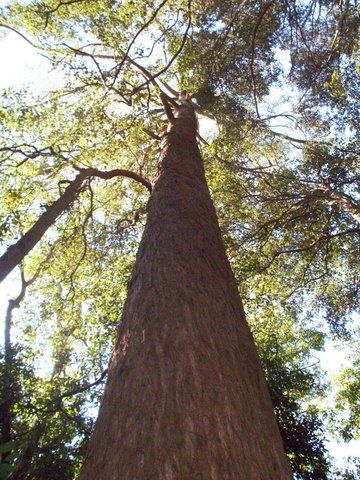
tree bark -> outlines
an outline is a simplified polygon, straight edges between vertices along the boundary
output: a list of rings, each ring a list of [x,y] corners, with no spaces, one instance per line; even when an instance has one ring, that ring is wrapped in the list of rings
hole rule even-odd
[[[148,218],[135,265],[113,355],[110,363],[108,380],[102,400],[99,415],[79,480],[289,480],[291,475],[252,335],[247,324],[236,284],[224,248],[215,212],[206,182],[201,158],[196,141],[196,117],[190,102],[183,101],[175,119],[163,141],[159,176],[149,201]]]

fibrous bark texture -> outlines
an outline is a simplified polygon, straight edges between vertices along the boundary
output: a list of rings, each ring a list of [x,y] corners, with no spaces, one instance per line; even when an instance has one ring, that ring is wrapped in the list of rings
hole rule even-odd
[[[150,198],[147,223],[137,257],[126,303],[110,365],[108,381],[101,404],[99,415],[80,479],[88,480],[289,480],[291,476],[253,339],[245,319],[237,287],[225,253],[215,212],[206,182],[202,162],[196,141],[196,124],[194,112],[189,102],[184,101],[170,130],[163,141],[159,176]]]

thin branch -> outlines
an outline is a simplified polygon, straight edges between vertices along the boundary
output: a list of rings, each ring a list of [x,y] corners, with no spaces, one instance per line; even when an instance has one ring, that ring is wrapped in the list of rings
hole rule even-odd
[[[122,169],[116,169],[108,171],[102,171],[95,168],[90,167],[85,169],[76,169],[82,172],[86,172],[86,176],[90,177],[91,176],[99,177],[99,178],[107,180],[116,177],[125,177],[130,178],[140,183],[146,187],[151,194],[152,188],[151,183],[139,174],[128,170]]]
[[[43,48],[35,44],[30,40],[23,34],[14,28],[8,25],[0,23],[0,27],[7,29],[15,33],[25,40],[28,43],[35,48],[39,49],[44,50]]]
[[[320,140],[301,139],[292,137],[286,134],[274,131],[262,123],[262,121],[256,121],[260,126],[265,127],[267,131],[273,135],[286,140],[300,144],[309,146],[314,145],[325,145],[335,149],[341,151],[354,154],[359,156],[359,151],[340,147],[332,143],[326,141]]]
[[[151,82],[164,73],[169,69],[176,59],[181,53],[185,45],[190,28],[192,23],[191,12],[191,0],[189,0],[188,3],[188,15],[189,17],[187,26],[185,31],[183,35],[182,41],[178,49],[165,67],[153,75],[149,79]],[[149,82],[145,82],[139,86],[135,88],[131,94],[137,93],[139,91]]]
[[[269,0],[264,6],[261,11],[254,28],[253,31],[251,45],[251,56],[249,66],[252,80],[253,92],[254,99],[256,112],[258,118],[260,118],[258,107],[257,94],[257,89],[254,70],[255,50],[256,35],[263,19],[268,10],[274,2],[274,0]]]
[[[120,63],[115,72],[114,78],[112,83],[112,87],[114,85],[124,63],[127,59],[130,51],[136,40],[141,33],[151,24],[158,14],[161,9],[167,2],[167,0],[163,0],[160,4],[155,10],[153,14],[148,21],[144,23],[144,24],[138,31],[130,42],[121,62]]]
[[[59,4],[57,6],[50,10],[46,11],[45,16],[46,14],[45,24],[44,28],[46,29],[47,28],[50,17],[50,15],[54,13],[60,9],[61,7],[70,5],[83,2],[88,0],[68,0],[70,1],[59,2]]]
[[[165,96],[162,92],[160,95],[160,99],[161,98],[163,104],[166,115],[170,124],[173,125],[175,124],[175,117],[173,113],[166,95]]]
[[[65,392],[58,397],[57,401],[61,400],[65,398],[73,396],[86,391],[95,386],[99,385],[104,379],[108,373],[108,369],[105,369],[97,380],[94,381],[73,389],[69,391]]]
[[[146,128],[143,128],[143,131],[153,139],[158,141],[161,140],[161,137],[150,130]]]
[[[320,243],[326,240],[330,240],[337,237],[350,235],[355,234],[360,234],[360,228],[352,228],[337,233],[331,234],[322,234],[315,240],[311,243],[302,247],[292,248],[281,250],[277,252],[273,255],[271,260],[261,269],[259,273],[263,273],[266,269],[270,267],[279,256],[286,254],[298,253],[310,250],[316,246]]]

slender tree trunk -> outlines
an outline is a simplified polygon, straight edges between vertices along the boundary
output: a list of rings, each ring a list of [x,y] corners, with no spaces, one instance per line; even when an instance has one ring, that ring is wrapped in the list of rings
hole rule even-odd
[[[0,282],[4,280],[9,273],[19,264],[41,239],[50,226],[54,224],[56,220],[71,204],[75,199],[86,177],[85,172],[80,172],[76,177],[67,187],[62,195],[52,204],[51,204],[35,223],[15,244],[11,245],[0,259]]]
[[[4,370],[3,385],[4,397],[0,399],[1,436],[1,444],[8,443],[11,439],[11,426],[12,386],[13,380],[12,376],[13,360],[13,355],[11,343],[11,337],[12,315],[14,309],[16,305],[14,300],[10,300],[6,311],[4,335]],[[6,452],[2,454],[2,461],[4,461],[8,454]]]
[[[202,162],[196,141],[196,119],[191,103],[184,101],[170,130],[163,141],[159,176],[149,202],[148,220],[138,254],[110,366],[108,379],[95,429],[81,474],[80,480],[286,480],[291,478],[290,472],[252,335],[247,325],[237,287],[226,256],[215,212],[206,183]]]
[[[106,180],[121,176],[130,178],[142,184],[151,192],[152,188],[150,182],[137,173],[122,169],[116,169],[108,171],[102,171],[91,167],[84,169],[77,169],[81,172],[71,181],[61,196],[47,208],[45,212],[41,215],[32,227],[14,244],[9,247],[0,259],[0,284],[7,276],[26,256],[38,243],[49,228],[54,224],[58,217],[68,209],[77,197],[83,186],[85,180],[92,176],[104,179]]]
[[[4,368],[2,389],[4,393],[0,401],[1,436],[0,444],[7,444],[11,439],[11,409],[13,405],[13,384],[14,380],[13,375],[13,360],[14,354],[11,339],[12,318],[14,310],[18,308],[25,295],[26,285],[22,272],[22,286],[19,295],[14,299],[9,299],[7,310],[6,309],[4,332]],[[10,452],[3,452],[1,456],[1,460],[4,464]]]

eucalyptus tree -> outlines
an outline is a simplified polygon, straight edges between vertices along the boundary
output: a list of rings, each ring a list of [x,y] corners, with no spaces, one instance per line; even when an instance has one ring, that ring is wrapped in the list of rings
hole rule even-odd
[[[103,405],[84,469],[83,478],[120,478],[140,478],[152,475],[172,478],[180,474],[210,476],[212,467],[216,478],[256,478],[253,468],[265,471],[267,478],[283,478],[266,458],[274,447],[285,479],[289,475],[258,363],[221,242],[207,191],[195,138],[201,142],[208,182],[214,199],[228,253],[246,305],[268,379],[285,446],[295,474],[303,478],[327,478],[328,463],[317,433],[320,421],[313,406],[302,418],[300,403],[316,392],[315,374],[303,375],[313,348],[322,348],[323,334],[301,319],[301,301],[314,297],[313,306],[325,305],[334,332],[343,333],[340,320],[354,309],[356,260],[358,207],[356,201],[356,152],[351,140],[342,144],[335,138],[354,134],[356,111],[352,32],[355,11],[351,3],[298,5],[286,2],[147,2],[80,1],[21,4],[14,2],[4,9],[3,28],[13,30],[42,51],[63,74],[61,86],[41,100],[6,91],[2,99],[8,115],[3,132],[3,182],[10,184],[5,193],[2,226],[5,242],[20,234],[18,245],[26,244],[26,236],[45,217],[49,220],[30,259],[25,258],[25,269],[33,275],[55,237],[60,243],[49,266],[51,275],[62,280],[61,293],[49,276],[38,280],[45,318],[53,322],[49,298],[57,298],[60,335],[54,335],[55,351],[62,345],[57,379],[64,388],[72,367],[78,364],[76,387],[80,388],[85,365],[100,379],[105,367],[97,361],[111,342],[124,298],[122,272],[129,279],[129,261],[142,229],[145,213],[148,220],[118,334]],[[287,80],[294,85],[296,103],[291,114],[269,111],[271,87],[283,78],[275,49],[290,52],[292,65]],[[120,169],[154,185],[149,204],[142,185],[99,183],[97,178]],[[202,116],[216,120],[220,131],[216,139],[207,143],[196,133],[193,108]],[[74,438],[88,438],[79,432],[77,417],[86,405],[79,403],[71,416],[71,404],[54,409],[47,400],[46,408],[76,424]],[[272,446],[257,451],[265,432],[257,422],[262,414],[268,423]],[[286,118],[294,132],[287,134],[272,127],[274,118]],[[34,450],[41,452],[52,433],[45,429]],[[83,171],[82,182],[71,197],[67,194]],[[26,475],[41,479],[41,464]],[[110,462],[100,444],[114,450]],[[314,136],[298,137],[301,126]],[[51,215],[66,194],[69,201]],[[100,340],[86,326],[101,330]],[[194,101],[178,94],[185,88]],[[78,474],[78,465],[64,470]],[[234,448],[243,441],[249,449]],[[165,109],[171,126],[162,119]],[[299,339],[298,352],[290,346]],[[120,432],[129,440],[125,447]],[[248,458],[258,458],[256,467]],[[248,432],[239,439],[239,430]]]

